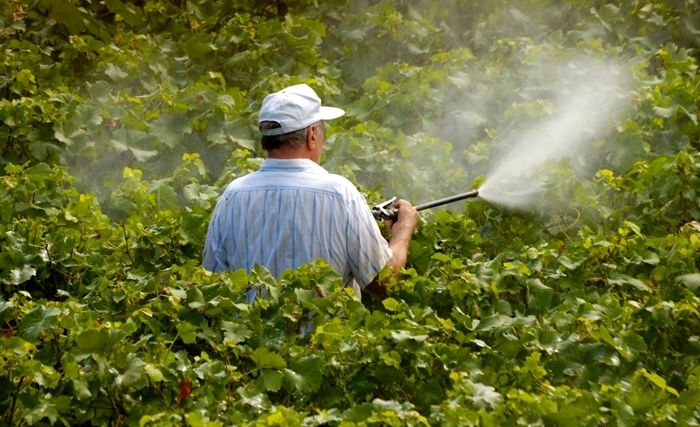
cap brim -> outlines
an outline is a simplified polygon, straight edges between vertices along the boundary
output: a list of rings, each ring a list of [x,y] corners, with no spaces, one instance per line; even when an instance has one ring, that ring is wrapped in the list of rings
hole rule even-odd
[[[335,119],[344,115],[345,111],[339,108],[334,107],[320,106],[320,120],[330,120]]]

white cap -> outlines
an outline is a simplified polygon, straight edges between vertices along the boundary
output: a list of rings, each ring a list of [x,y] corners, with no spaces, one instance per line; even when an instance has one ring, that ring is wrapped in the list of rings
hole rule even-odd
[[[310,86],[304,84],[300,84],[287,87],[280,91],[267,95],[263,101],[260,112],[258,123],[265,121],[273,121],[280,124],[281,128],[267,129],[261,132],[266,136],[279,135],[303,129],[322,120],[330,120],[343,116],[346,112],[340,108],[321,106],[321,100]]]

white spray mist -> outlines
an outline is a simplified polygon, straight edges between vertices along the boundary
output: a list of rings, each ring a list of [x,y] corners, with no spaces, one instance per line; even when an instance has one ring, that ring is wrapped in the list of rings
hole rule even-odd
[[[592,65],[579,61],[566,65],[563,71],[573,73],[566,83],[554,84],[552,91],[555,95],[552,100],[554,110],[550,117],[515,135],[507,135],[505,156],[498,160],[486,175],[486,179],[479,189],[479,196],[493,203],[514,208],[527,209],[534,207],[543,195],[545,179],[552,169],[547,167],[564,157],[572,158],[587,150],[593,149],[593,143],[602,131],[610,129],[615,119],[624,110],[625,100],[624,96],[626,83],[621,74],[619,67],[612,65]]]

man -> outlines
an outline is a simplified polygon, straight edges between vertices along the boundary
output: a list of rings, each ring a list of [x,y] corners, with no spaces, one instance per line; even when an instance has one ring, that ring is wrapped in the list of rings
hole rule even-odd
[[[362,288],[383,297],[386,293],[384,286],[378,281],[378,273],[387,264],[395,274],[406,264],[409,242],[418,220],[418,214],[408,201],[399,200],[394,207],[398,212],[397,220],[388,222],[392,235],[389,243],[383,238],[364,198],[346,178],[329,173],[319,165],[324,138],[324,121],[344,116],[344,111],[338,108],[322,106],[320,99],[309,86],[302,84],[292,86],[267,96],[264,100],[259,114],[259,128],[262,133],[261,144],[269,155],[258,171],[232,181],[222,195],[214,210],[207,234],[203,260],[203,267],[214,272],[244,268],[249,272],[256,263],[265,266],[275,277],[279,277],[283,271],[322,258],[340,274],[345,285],[353,286],[358,299]],[[256,289],[250,289],[248,299],[252,302],[256,296]]]

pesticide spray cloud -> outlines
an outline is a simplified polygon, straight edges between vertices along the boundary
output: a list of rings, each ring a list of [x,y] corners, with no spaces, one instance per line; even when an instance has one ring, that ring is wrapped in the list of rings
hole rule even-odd
[[[574,158],[581,154],[590,154],[594,143],[604,131],[609,130],[624,109],[626,79],[622,78],[621,67],[608,64],[595,66],[580,60],[565,65],[560,71],[562,83],[554,84],[552,100],[553,112],[545,119],[514,134],[506,135],[504,154],[489,171],[479,191],[480,197],[499,205],[522,209],[532,209],[544,195],[546,178],[552,172],[551,165],[565,157]]]

